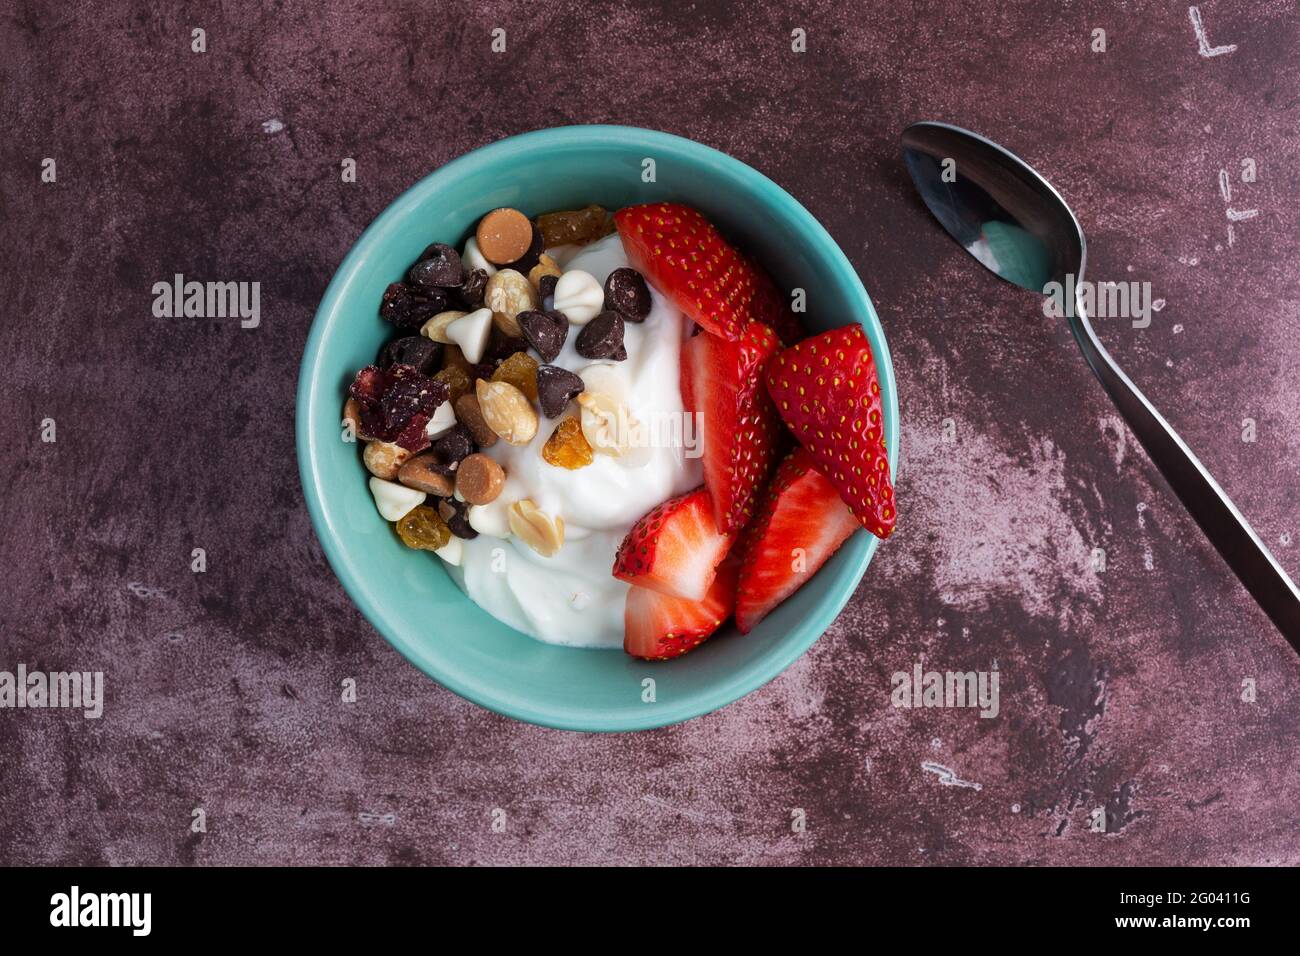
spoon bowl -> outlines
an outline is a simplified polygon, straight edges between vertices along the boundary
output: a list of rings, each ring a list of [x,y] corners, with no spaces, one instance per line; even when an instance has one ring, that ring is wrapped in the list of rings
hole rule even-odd
[[[902,135],[903,158],[920,196],[948,233],[991,272],[1021,287],[1057,298],[1088,364],[1161,474],[1245,587],[1296,651],[1300,654],[1300,592],[1206,468],[1102,346],[1088,319],[1083,275],[1086,262],[1086,242],[1082,228],[1067,203],[1045,178],[1013,153],[982,136],[949,124],[922,121],[907,128]]]

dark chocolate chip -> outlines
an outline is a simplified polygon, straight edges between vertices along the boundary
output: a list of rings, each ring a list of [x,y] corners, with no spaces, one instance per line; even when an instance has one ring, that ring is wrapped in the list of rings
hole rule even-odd
[[[440,243],[434,243],[427,247],[408,273],[408,282],[424,291],[439,288],[445,289],[459,287],[463,282],[462,268],[459,253],[451,246]]]
[[[517,260],[501,267],[512,269],[526,276],[534,266],[538,264],[540,257],[545,251],[545,241],[540,230],[534,222],[532,227],[533,231],[531,244],[527,252]]]
[[[446,309],[447,301],[446,293],[441,290],[435,290],[428,292],[417,290],[402,282],[396,282],[389,285],[383,295],[379,311],[380,317],[400,329],[416,331],[432,316]]]
[[[575,349],[580,356],[591,359],[613,358],[623,345],[624,333],[624,320],[620,314],[612,310],[604,310],[583,327],[575,342]]]
[[[628,321],[643,322],[651,310],[651,298],[649,289],[641,274],[630,268],[618,268],[611,272],[607,278],[604,287],[604,305],[617,311]]]
[[[462,460],[474,451],[475,446],[469,431],[463,424],[457,423],[453,428],[434,442],[432,448],[440,463],[452,470]]]
[[[495,366],[513,354],[527,350],[528,342],[523,338],[511,336],[503,331],[494,324],[490,333],[489,342],[484,354],[484,362]]]
[[[474,311],[483,306],[486,285],[489,277],[485,270],[476,268],[466,272],[459,288],[455,290],[456,298],[466,311]]]
[[[585,383],[578,375],[568,370],[552,365],[540,365],[536,374],[539,402],[544,415],[549,418],[555,418],[562,414],[568,403],[585,389]]]
[[[625,345],[620,345],[614,354],[610,356],[610,359],[614,361],[625,361],[627,358],[627,353]]]
[[[548,274],[540,277],[538,284],[540,298],[544,299],[553,296],[556,284],[558,282],[559,276]]]
[[[469,507],[468,503],[460,501],[453,497],[439,499],[438,506],[439,514],[447,524],[452,533],[459,538],[470,540],[476,538],[478,533],[473,529],[468,520],[467,514]]]
[[[400,338],[390,342],[384,347],[379,356],[379,365],[386,369],[394,365],[412,365],[424,375],[432,375],[440,366],[443,348],[440,343],[436,343],[422,335],[414,335]]]
[[[554,310],[548,311],[529,310],[518,313],[517,320],[527,344],[535,350],[544,362],[552,362],[559,354],[567,338],[569,322],[564,314]]]

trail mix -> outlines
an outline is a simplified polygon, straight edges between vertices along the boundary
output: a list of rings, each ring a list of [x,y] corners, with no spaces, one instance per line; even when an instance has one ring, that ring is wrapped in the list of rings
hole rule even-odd
[[[547,559],[562,552],[566,517],[511,489],[529,487],[537,499],[550,494],[528,471],[535,454],[552,477],[591,467],[601,454],[628,468],[646,467],[647,449],[635,443],[618,386],[618,364],[627,360],[627,326],[646,322],[653,310],[652,290],[669,304],[668,319],[631,338],[647,360],[664,348],[679,369],[680,406],[661,364],[648,374],[668,391],[657,403],[698,418],[703,452],[699,468],[674,487],[704,483],[659,503],[637,520],[614,525],[611,577],[626,584],[622,639],[625,652],[651,661],[679,657],[712,636],[731,617],[742,634],[749,633],[825,564],[848,538],[862,528],[883,539],[892,534],[898,517],[886,447],[883,400],[870,343],[857,321],[810,337],[777,284],[696,209],[675,203],[648,203],[610,212],[596,205],[530,217],[512,207],[489,210],[460,250],[434,242],[382,296],[378,312],[398,333],[353,380],[343,416],[365,444],[362,455],[375,505],[405,545],[472,568],[481,555],[461,544],[480,535],[515,539]],[[560,267],[561,248],[596,243],[617,231],[622,263],[601,282],[583,269]],[[574,547],[553,565],[555,591],[567,590],[566,559],[603,566],[604,557],[576,540],[590,532],[574,514]],[[588,364],[579,374],[556,363],[568,348]],[[565,484],[607,477],[597,468]],[[589,606],[576,592],[571,599],[575,613]],[[640,512],[647,502],[629,498],[627,511]],[[617,477],[605,487],[623,491],[627,480]],[[675,460],[660,455],[661,478]],[[587,262],[599,262],[604,249],[596,247]]]
[[[461,539],[474,539],[482,526],[498,536],[514,535],[545,557],[563,547],[564,516],[544,514],[531,499],[512,501],[488,515],[484,507],[499,502],[508,477],[502,465],[483,451],[501,442],[526,447],[543,431],[537,452],[548,465],[572,471],[591,465],[597,453],[619,451],[592,446],[580,409],[564,414],[577,399],[609,404],[614,398],[587,392],[581,376],[553,364],[573,333],[575,352],[586,359],[620,362],[626,359],[625,322],[643,323],[652,308],[649,289],[641,274],[630,268],[615,269],[603,284],[585,270],[563,270],[545,250],[559,246],[582,246],[614,233],[613,214],[594,204],[582,209],[546,213],[533,220],[515,208],[497,208],[484,215],[461,251],[444,243],[429,244],[400,280],[385,288],[378,313],[400,333],[381,348],[376,363],[359,370],[350,388],[343,417],[364,444],[362,456],[376,506],[408,548],[432,551],[453,565],[461,563]]]

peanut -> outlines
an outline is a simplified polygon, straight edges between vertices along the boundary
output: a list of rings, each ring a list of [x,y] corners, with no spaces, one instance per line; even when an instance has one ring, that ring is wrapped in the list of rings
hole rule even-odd
[[[511,532],[539,554],[545,557],[554,556],[561,548],[564,541],[564,523],[562,518],[558,517],[553,518],[542,511],[529,499],[522,499],[513,503],[508,510],[508,519]]]
[[[541,300],[527,277],[513,269],[501,269],[488,280],[484,295],[484,307],[492,310],[494,323],[499,330],[512,337],[520,337],[522,333],[516,318],[519,312],[538,309]]]
[[[396,478],[400,469],[410,456],[410,452],[395,443],[372,441],[366,445],[363,454],[363,461],[368,471],[376,477],[390,481]]]
[[[532,286],[540,292],[540,286],[541,278],[546,275],[554,276],[558,279],[562,272],[555,260],[548,255],[542,254],[537,265],[532,268],[528,275],[528,279]]]
[[[480,379],[475,383],[478,403],[485,422],[500,438],[513,445],[527,445],[536,435],[538,428],[538,416],[526,397],[518,388],[506,382],[493,382]]]

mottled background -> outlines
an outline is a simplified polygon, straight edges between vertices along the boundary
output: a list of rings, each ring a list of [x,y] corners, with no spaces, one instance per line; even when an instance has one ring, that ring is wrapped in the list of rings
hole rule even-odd
[[[990,279],[941,233],[915,201],[898,156],[899,131],[916,118],[945,118],[1000,139],[1047,172],[1087,225],[1091,278],[1149,281],[1162,307],[1147,330],[1102,321],[1105,342],[1207,463],[1293,574],[1299,572],[1300,360],[1300,14],[1292,1],[1200,4],[1210,47],[1236,44],[1234,52],[1200,56],[1186,2],[684,4],[656,10],[644,3],[35,3],[17,0],[1,13],[4,428],[16,446],[0,463],[0,668],[105,670],[109,698],[98,722],[63,712],[0,711],[0,861],[27,863],[1299,863],[1300,664],[1183,513],[1107,403],[1061,324],[1043,320],[1034,296]],[[844,246],[874,298],[893,350],[902,402],[901,522],[842,617],[805,657],[767,687],[715,714],[655,733],[595,737],[523,726],[454,697],[405,663],[357,613],[322,558],[299,492],[292,431],[297,366],[315,307],[335,267],[369,221],[400,191],[450,158],[512,133],[572,122],[620,122],[669,130],[727,151],[765,172],[803,202]],[[262,327],[151,318],[151,285],[172,275],[262,282]],[[888,676],[920,660],[939,669],[1001,669],[1002,714],[891,708]],[[1258,210],[1229,237],[1219,169],[1232,176],[1232,208]],[[1112,833],[1090,833],[1087,814],[1105,805]],[[358,680],[359,703],[339,703],[342,678]],[[358,182],[340,183],[341,158],[357,159]],[[191,548],[207,549],[208,572],[190,573]],[[190,833],[192,808],[206,808],[208,833]],[[508,52],[490,53],[492,28],[507,29]],[[57,159],[57,183],[40,183],[42,158]],[[208,52],[191,53],[191,28],[206,29]],[[57,443],[40,442],[43,418],[57,420]],[[791,53],[793,28],[807,30],[808,52]],[[1239,181],[1244,158],[1257,162],[1257,182]],[[492,809],[506,810],[506,832],[491,833]],[[1089,50],[1095,28],[1106,30],[1107,52]],[[807,832],[791,832],[793,809],[806,811]],[[1091,570],[1091,549],[1105,549],[1105,572]]]

